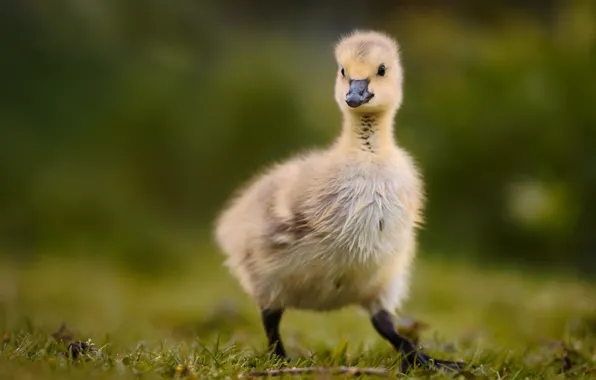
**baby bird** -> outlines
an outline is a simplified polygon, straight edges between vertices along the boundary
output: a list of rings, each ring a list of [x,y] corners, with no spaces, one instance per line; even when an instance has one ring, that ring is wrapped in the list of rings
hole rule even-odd
[[[248,294],[253,297],[261,310],[263,326],[274,354],[286,358],[286,352],[278,330],[284,309],[333,310],[352,305],[366,309],[377,332],[403,354],[402,371],[414,366],[434,364],[446,368],[457,369],[464,364],[433,359],[416,349],[415,345],[397,333],[391,318],[407,296],[410,271],[415,254],[417,229],[420,223],[424,200],[422,179],[410,155],[395,143],[393,133],[393,119],[402,101],[403,74],[396,41],[384,33],[373,31],[356,31],[339,41],[335,48],[335,57],[338,65],[335,89],[335,99],[343,115],[342,133],[330,147],[298,155],[285,162],[271,166],[237,193],[217,219],[215,231],[216,241],[227,257],[226,264]]]

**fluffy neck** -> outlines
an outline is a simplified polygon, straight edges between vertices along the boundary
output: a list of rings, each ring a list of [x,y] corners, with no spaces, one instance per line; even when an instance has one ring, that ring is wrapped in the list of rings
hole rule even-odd
[[[395,146],[393,134],[393,123],[394,113],[389,112],[381,113],[363,113],[345,112],[343,122],[342,133],[339,139],[338,143],[341,149],[348,151],[360,151],[373,154],[379,154],[391,149]]]

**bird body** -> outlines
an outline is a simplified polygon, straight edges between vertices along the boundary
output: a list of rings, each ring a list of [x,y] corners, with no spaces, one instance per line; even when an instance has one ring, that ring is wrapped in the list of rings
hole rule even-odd
[[[217,238],[227,255],[227,265],[240,280],[244,288],[263,307],[329,310],[351,305],[358,305],[370,310],[380,306],[395,310],[406,294],[409,267],[414,255],[415,231],[421,200],[420,179],[409,156],[396,146],[382,153],[366,151],[336,143],[330,150],[307,153],[272,167],[241,191],[220,219]]]

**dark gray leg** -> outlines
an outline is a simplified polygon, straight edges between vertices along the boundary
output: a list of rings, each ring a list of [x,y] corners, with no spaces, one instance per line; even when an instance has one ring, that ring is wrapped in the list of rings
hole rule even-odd
[[[262,309],[261,314],[263,325],[268,339],[269,347],[274,349],[272,353],[273,354],[283,358],[287,358],[287,357],[281,338],[279,330],[280,323],[284,310],[282,309],[274,310],[266,309]]]
[[[414,344],[399,334],[396,330],[390,314],[385,310],[380,310],[373,315],[371,320],[374,327],[379,334],[393,345],[395,349],[402,353],[404,357],[402,361],[402,372],[406,373],[410,369],[417,366],[421,367],[434,366],[439,369],[458,370],[464,368],[465,364],[460,362],[455,362],[433,359],[421,351],[418,351]]]

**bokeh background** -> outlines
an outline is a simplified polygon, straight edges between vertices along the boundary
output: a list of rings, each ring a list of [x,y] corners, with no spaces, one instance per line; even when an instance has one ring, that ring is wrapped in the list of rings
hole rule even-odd
[[[82,311],[71,300],[90,292],[85,304],[103,316],[87,326],[117,319],[149,293],[180,294],[160,280],[177,276],[194,279],[177,310],[220,298],[214,289],[226,289],[236,282],[220,269],[222,259],[212,241],[213,219],[233,190],[266,165],[311,147],[328,145],[339,134],[340,114],[332,96],[336,67],[331,50],[339,37],[357,27],[384,30],[399,40],[405,73],[405,100],[396,120],[396,140],[416,158],[425,178],[428,198],[426,224],[420,236],[420,258],[439,274],[442,262],[460,262],[471,276],[480,268],[494,268],[523,277],[531,271],[546,276],[561,273],[590,283],[596,274],[596,21],[594,1],[362,1],[322,2],[238,1],[82,0],[46,1],[21,0],[0,2],[0,259],[1,265],[0,322],[31,315],[53,320],[65,319],[65,309]],[[148,280],[134,287],[119,277],[97,277],[106,265]],[[525,295],[506,276],[491,280],[503,298]],[[482,277],[469,277],[466,288],[482,287]],[[584,293],[571,291],[560,298],[574,303]],[[499,303],[482,310],[498,318]],[[120,310],[107,307],[119,303],[133,305]],[[88,262],[85,271],[72,263]],[[72,285],[51,288],[62,280]],[[490,299],[490,291],[475,296]],[[108,287],[97,294],[94,287]]]
[[[376,28],[394,35],[400,43],[406,75],[404,103],[396,122],[396,139],[417,158],[426,180],[429,202],[421,246],[427,256],[465,257],[472,261],[569,268],[592,276],[596,271],[596,149],[596,87],[594,2],[588,1],[468,1],[446,2],[393,1],[322,3],[183,1],[38,1],[4,1],[0,7],[0,32],[2,36],[0,127],[0,254],[24,261],[50,254],[108,256],[141,271],[185,261],[174,246],[184,238],[211,240],[212,219],[232,190],[268,163],[288,157],[301,149],[328,144],[339,132],[340,115],[332,96],[336,69],[331,50],[340,35],[356,28]]]

